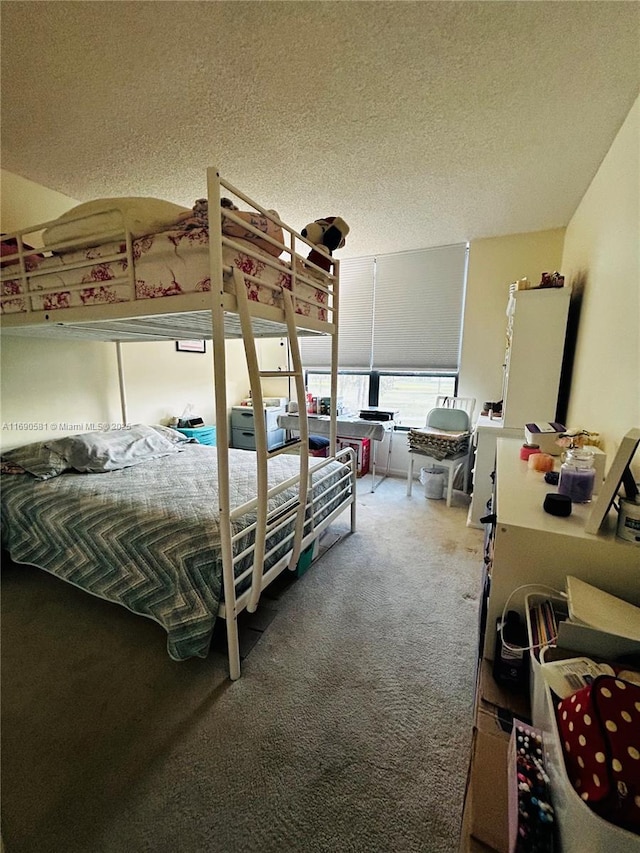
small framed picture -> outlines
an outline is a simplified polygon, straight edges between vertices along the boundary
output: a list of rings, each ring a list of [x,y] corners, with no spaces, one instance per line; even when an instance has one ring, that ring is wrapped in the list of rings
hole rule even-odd
[[[640,428],[633,428],[623,437],[600,490],[592,505],[590,514],[585,525],[585,532],[591,534],[597,534],[608,514],[618,494],[619,489],[624,485],[625,493],[628,500],[635,503],[638,490],[630,467],[635,453],[640,444]]]
[[[182,352],[187,352],[206,353],[206,340],[191,340],[189,341],[176,341],[176,350]]]

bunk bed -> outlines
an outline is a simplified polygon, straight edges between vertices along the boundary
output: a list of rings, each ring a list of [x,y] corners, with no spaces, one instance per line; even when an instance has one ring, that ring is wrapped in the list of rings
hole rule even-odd
[[[2,544],[15,561],[36,565],[84,589],[157,621],[166,629],[168,652],[174,659],[207,655],[215,618],[225,619],[230,678],[240,677],[237,615],[257,608],[262,591],[285,569],[295,569],[301,556],[337,516],[349,508],[354,532],[356,475],[353,450],[336,452],[336,420],[332,420],[328,459],[309,458],[307,421],[302,411],[299,439],[270,450],[266,446],[262,381],[277,376],[292,380],[298,401],[306,399],[298,335],[321,334],[332,336],[332,412],[337,410],[337,349],[339,298],[339,262],[328,256],[327,270],[304,257],[317,247],[210,167],[207,171],[207,197],[167,217],[151,231],[121,204],[87,204],[54,221],[2,236],[1,334],[110,341],[116,346],[123,429],[119,435],[93,433],[31,443],[28,454],[2,454],[28,474],[2,476]],[[130,424],[121,351],[122,342],[207,339],[213,342],[216,448],[195,445],[158,426]],[[243,338],[256,424],[256,452],[229,449],[225,338]],[[259,337],[288,337],[292,366],[290,371],[260,370],[255,343]],[[95,466],[97,444],[108,462],[106,467]],[[131,459],[139,447],[152,447],[148,457]],[[224,206],[228,194],[248,209]],[[96,519],[95,525],[74,523],[81,515]],[[76,462],[90,444],[87,464]],[[117,464],[118,447],[126,463]]]

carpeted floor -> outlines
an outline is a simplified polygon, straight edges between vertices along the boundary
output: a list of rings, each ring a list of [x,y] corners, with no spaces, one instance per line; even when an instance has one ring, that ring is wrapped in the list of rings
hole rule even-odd
[[[482,550],[482,532],[466,528],[467,502],[459,493],[450,509],[441,501],[426,500],[419,484],[407,499],[403,480],[387,479],[372,495],[368,478],[359,482],[358,530],[329,549],[300,580],[280,584],[245,627],[242,679],[228,682],[223,630],[208,659],[174,663],[166,656],[164,631],[156,624],[88,595],[34,568],[4,564],[2,583],[2,835],[7,853],[258,853],[349,853],[453,853],[457,848],[471,730]],[[348,532],[348,515],[331,529]]]

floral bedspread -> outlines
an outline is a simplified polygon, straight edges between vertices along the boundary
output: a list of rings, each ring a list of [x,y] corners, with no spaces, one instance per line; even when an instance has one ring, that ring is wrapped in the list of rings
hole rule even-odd
[[[195,225],[192,221],[177,225],[174,229],[141,237],[133,241],[133,254],[135,269],[135,294],[127,278],[128,264],[126,256],[113,261],[113,256],[125,252],[124,242],[113,242],[47,257],[30,256],[28,267],[39,272],[46,269],[48,273],[29,277],[29,291],[25,292],[20,277],[3,281],[0,292],[0,314],[7,314],[57,310],[85,306],[162,298],[210,290],[208,227]],[[264,261],[238,250],[223,247],[223,265],[233,267],[260,280],[260,284],[245,278],[249,298],[259,303],[281,307],[280,293],[267,285],[276,285],[292,290],[292,279],[289,266],[282,261],[276,261],[281,268],[276,269]],[[296,312],[321,321],[327,321],[327,294],[323,289],[297,282],[296,294],[309,301],[296,303]],[[96,261],[78,268],[72,266],[85,261]],[[257,255],[264,254],[254,246],[250,249]],[[265,259],[273,261],[272,257],[265,255]],[[8,265],[3,272],[12,270]]]

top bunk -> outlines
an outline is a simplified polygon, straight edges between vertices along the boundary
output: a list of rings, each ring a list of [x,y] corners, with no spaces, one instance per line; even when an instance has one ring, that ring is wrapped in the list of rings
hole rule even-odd
[[[246,287],[254,337],[281,337],[287,334],[283,292],[286,288],[292,294],[297,334],[337,334],[339,264],[324,247],[313,243],[281,220],[276,211],[265,208],[226,180],[212,167],[207,170],[207,198],[197,200],[191,210],[157,199],[103,199],[82,204],[57,219],[1,236],[2,258],[0,301],[0,327],[3,335],[130,342],[213,338],[213,311],[223,310],[225,338],[242,338],[238,309],[237,287]]]

